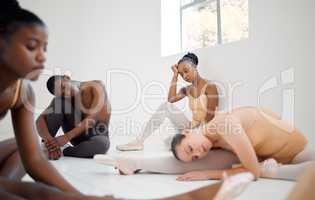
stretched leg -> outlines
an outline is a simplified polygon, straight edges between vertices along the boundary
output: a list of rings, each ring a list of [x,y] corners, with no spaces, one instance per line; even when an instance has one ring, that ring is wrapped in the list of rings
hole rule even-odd
[[[25,200],[27,199],[18,196],[14,194],[9,193],[0,188],[0,199],[11,200]]]
[[[315,195],[314,187],[315,183],[315,164],[313,163],[310,167],[306,169],[302,175],[300,176],[296,185],[291,192],[288,198],[290,200],[302,200],[313,199]]]
[[[15,140],[16,139],[9,139],[0,143],[0,175],[1,177],[5,177],[14,180],[19,180],[25,175],[25,171],[18,152],[17,147]]]
[[[0,142],[0,165],[6,160],[17,150],[17,146],[16,142],[14,138],[10,139],[8,139]]]
[[[0,181],[0,197],[9,197],[7,198],[0,198],[3,199],[9,199],[16,200],[25,199],[40,200],[44,199],[51,200],[111,200],[114,198],[110,197],[97,197],[85,196],[80,194],[66,193],[49,186],[40,183],[36,183],[20,182],[12,181],[1,178]]]
[[[65,148],[63,151],[64,156],[78,157],[83,158],[91,158],[96,154],[105,154],[108,150],[110,146],[110,144],[109,137],[106,135],[96,135],[87,140],[80,143],[79,144],[72,147],[72,146]]]
[[[47,109],[47,113],[44,114],[44,119],[50,135],[53,137],[55,137],[59,129],[63,124],[64,120],[64,116],[63,111],[65,109],[62,109],[63,104],[65,104],[62,98],[55,97]],[[40,131],[42,130],[37,130]]]
[[[176,160],[170,152],[162,152],[156,155],[141,155],[141,156],[125,154],[120,154],[111,156],[103,155],[97,155],[95,158],[96,161],[102,164],[109,165],[113,165],[122,171],[128,171],[124,174],[131,174],[128,172],[134,172],[138,170],[142,170],[150,172],[168,174],[180,174],[192,171],[199,170],[215,170],[231,168],[233,164],[239,163],[238,159],[233,153],[223,150],[212,150],[206,158],[190,163],[186,163]]]
[[[12,180],[21,180],[26,173],[18,151],[17,149],[6,161],[1,167],[0,172],[0,176]]]
[[[118,144],[117,149],[123,151],[138,150],[142,150],[144,141],[157,129],[158,129],[163,122],[164,122],[165,118],[169,118],[177,130],[181,130],[188,127],[189,125],[189,121],[186,117],[183,112],[178,109],[177,107],[172,104],[167,102],[160,105],[156,112],[152,115],[150,119],[146,124],[141,134],[136,139],[136,140],[129,143],[125,145],[119,145]]]
[[[293,180],[293,181],[297,180],[298,176],[301,175],[304,170],[311,165],[315,163],[315,151],[311,150],[307,145],[306,148],[293,159],[292,163],[287,165],[283,165],[271,167],[269,174],[265,174],[267,175],[264,177],[271,178],[289,180]]]
[[[179,174],[186,173],[191,171],[206,170],[215,170],[231,168],[233,164],[238,163],[237,157],[232,153],[227,151],[221,150],[216,150],[209,152],[206,158],[190,163],[186,163],[176,160],[172,154],[168,152],[163,155],[156,157],[149,157],[140,158],[137,163],[138,163],[138,169],[141,169],[147,171],[160,173],[171,174]]]

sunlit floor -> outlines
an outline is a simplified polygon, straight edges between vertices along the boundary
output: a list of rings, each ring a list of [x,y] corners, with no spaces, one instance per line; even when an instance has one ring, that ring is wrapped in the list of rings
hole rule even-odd
[[[50,161],[66,179],[70,181],[75,187],[85,194],[100,195],[107,195],[111,194],[117,197],[129,199],[154,199],[176,195],[193,190],[197,188],[215,183],[217,181],[210,181],[180,182],[176,181],[177,175],[168,175],[143,173],[130,176],[121,176],[113,167],[100,165],[89,159],[82,159],[66,157],[62,157],[59,161]],[[241,195],[237,199],[241,200],[254,199],[273,199],[277,200],[281,199],[285,199],[291,189],[294,185],[294,182],[275,180],[261,179],[258,181],[251,183]],[[147,142],[153,144],[154,144],[145,149],[145,155],[152,153],[152,156],[156,155],[158,150],[163,153],[166,149],[154,147],[157,143],[155,138]],[[112,145],[109,153],[116,153],[115,146],[117,142],[121,143],[128,141],[127,137],[112,137]],[[30,180],[30,177],[26,176],[23,180]]]

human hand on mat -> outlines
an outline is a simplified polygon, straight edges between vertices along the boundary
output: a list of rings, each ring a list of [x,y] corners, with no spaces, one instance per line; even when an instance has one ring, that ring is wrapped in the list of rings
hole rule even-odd
[[[51,160],[58,160],[61,156],[61,150],[59,147],[59,149],[51,151],[48,151],[48,159]]]
[[[202,180],[206,180],[210,179],[208,171],[194,171],[186,173],[185,174],[178,177],[177,178],[176,180],[181,181],[193,181]]]
[[[62,135],[57,137],[56,138],[57,142],[59,145],[61,147],[68,143],[69,141],[68,137],[66,135]]]
[[[47,140],[45,141],[45,145],[47,149],[48,153],[48,159],[52,160],[56,160],[60,158],[61,156],[61,150],[58,144],[56,139],[55,138],[51,138],[53,139]]]

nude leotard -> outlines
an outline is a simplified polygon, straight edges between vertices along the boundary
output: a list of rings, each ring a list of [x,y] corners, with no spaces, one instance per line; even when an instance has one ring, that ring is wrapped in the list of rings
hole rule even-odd
[[[189,93],[188,92],[189,106],[192,112],[192,120],[191,124],[192,128],[196,127],[205,122],[207,114],[207,105],[208,99],[206,93],[205,95],[205,91],[204,91],[196,98],[194,97]]]

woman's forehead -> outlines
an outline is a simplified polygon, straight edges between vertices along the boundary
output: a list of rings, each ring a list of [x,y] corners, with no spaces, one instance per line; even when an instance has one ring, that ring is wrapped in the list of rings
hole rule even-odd
[[[39,42],[43,43],[47,43],[48,39],[48,33],[46,28],[42,25],[27,25],[20,27],[15,33],[12,37],[21,38],[24,40],[36,40]]]
[[[186,69],[193,66],[192,65],[189,61],[185,61],[181,63],[178,65],[178,70],[181,70]]]

